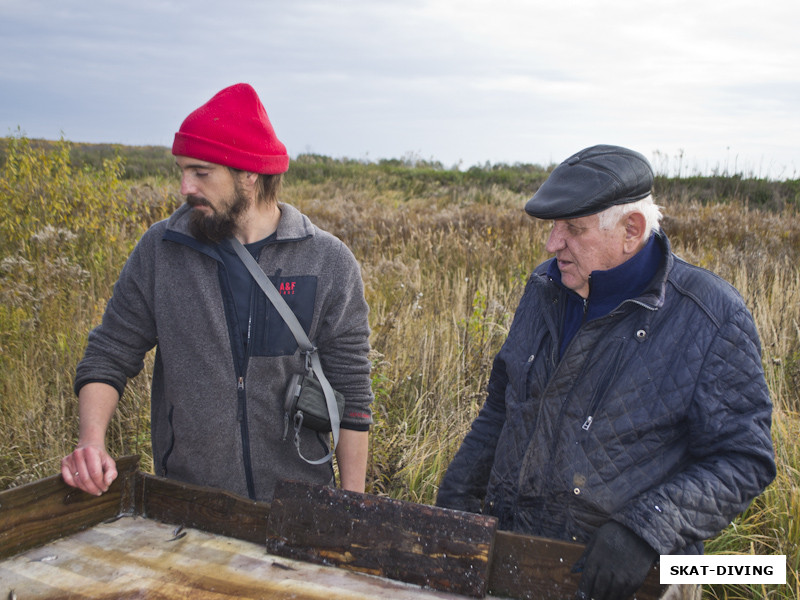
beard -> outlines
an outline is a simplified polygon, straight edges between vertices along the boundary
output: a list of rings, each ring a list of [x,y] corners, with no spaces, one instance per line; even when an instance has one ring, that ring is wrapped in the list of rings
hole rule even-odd
[[[239,186],[235,186],[233,196],[229,201],[225,202],[219,210],[214,208],[206,199],[191,195],[186,197],[186,203],[193,207],[198,206],[210,207],[212,212],[208,214],[197,210],[191,210],[189,228],[193,236],[206,243],[216,244],[233,235],[238,225],[239,219],[249,206],[250,200],[242,191]]]

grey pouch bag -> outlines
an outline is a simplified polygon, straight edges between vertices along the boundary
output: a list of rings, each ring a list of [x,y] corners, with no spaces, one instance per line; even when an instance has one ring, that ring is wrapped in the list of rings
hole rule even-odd
[[[301,418],[301,425],[322,433],[332,432],[332,425],[324,392],[321,384],[311,371],[305,375],[295,374],[291,378],[287,387],[284,408],[288,419],[296,420]],[[334,390],[339,420],[343,417],[345,401],[344,396],[339,392]]]
[[[290,400],[290,396],[295,396],[301,408],[291,414],[294,425],[294,442],[300,457],[309,464],[316,465],[327,463],[332,459],[339,440],[340,426],[344,405],[343,397],[331,387],[322,369],[318,349],[312,344],[292,311],[253,257],[235,237],[230,237],[230,243],[249,271],[291,330],[306,361],[306,375],[293,375],[286,393],[285,405]],[[313,460],[305,457],[300,450],[300,429],[303,425],[315,430],[318,438],[322,439],[322,433],[330,432],[334,442],[330,448],[323,442],[328,451],[325,457]],[[289,411],[285,415],[285,436],[288,432]],[[319,429],[311,426],[308,422],[314,422]]]

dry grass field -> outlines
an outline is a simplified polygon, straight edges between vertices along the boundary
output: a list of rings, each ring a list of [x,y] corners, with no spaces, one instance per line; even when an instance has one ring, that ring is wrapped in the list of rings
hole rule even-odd
[[[492,166],[459,174],[436,165],[396,161],[368,164],[306,156],[294,162],[284,184],[283,200],[299,207],[317,224],[345,240],[360,261],[371,314],[375,411],[368,485],[371,492],[423,503],[433,502],[439,480],[482,403],[491,362],[505,336],[529,272],[546,257],[543,248],[549,225],[527,218],[521,207],[547,174],[545,168]],[[77,435],[77,404],[72,389],[72,376],[90,328],[98,323],[119,269],[144,228],[180,205],[176,180],[160,172],[127,177],[123,160],[112,156],[96,164],[75,164],[68,142],[40,146],[22,138],[7,138],[0,168],[0,432],[0,490],[58,472],[60,458],[71,450]],[[761,182],[739,175],[657,180],[656,194],[665,214],[664,228],[679,256],[720,274],[739,289],[753,313],[762,338],[763,361],[775,408],[773,426],[778,478],[749,510],[707,545],[707,552],[787,554],[789,576],[786,586],[709,588],[707,598],[800,598],[798,571],[800,532],[800,294],[800,182]],[[111,429],[108,442],[114,454],[142,454],[145,468],[149,459],[148,368],[130,384]]]

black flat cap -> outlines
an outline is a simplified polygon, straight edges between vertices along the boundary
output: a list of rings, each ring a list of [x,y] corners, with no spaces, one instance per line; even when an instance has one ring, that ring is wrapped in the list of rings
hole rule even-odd
[[[574,218],[595,214],[615,205],[630,203],[642,199],[651,193],[654,176],[650,164],[642,154],[623,147],[608,145],[596,145],[580,151],[558,165],[525,206],[526,212],[534,217],[547,220]]]

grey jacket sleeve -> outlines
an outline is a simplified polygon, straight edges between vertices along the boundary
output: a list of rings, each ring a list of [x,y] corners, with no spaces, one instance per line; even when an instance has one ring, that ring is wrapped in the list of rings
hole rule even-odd
[[[142,370],[146,353],[155,345],[157,340],[152,303],[152,270],[151,241],[161,236],[151,228],[137,245],[123,268],[104,313],[101,324],[89,333],[87,346],[83,358],[77,366],[74,387],[76,395],[86,383],[100,381],[113,386],[122,395],[128,379],[134,377]]]
[[[344,243],[339,242],[338,256],[332,272],[335,284],[325,303],[320,321],[319,334],[315,342],[319,349],[323,369],[333,388],[345,396],[345,408],[341,426],[346,429],[366,429],[372,422],[371,404],[373,400],[370,375],[368,305],[365,299],[360,267],[354,256]]]

